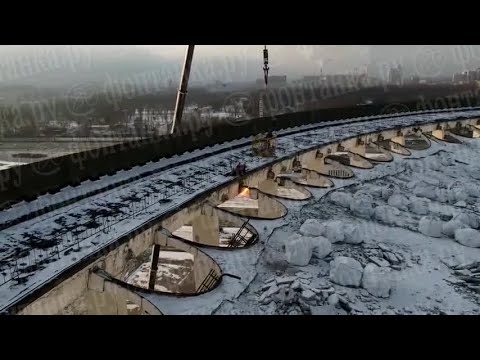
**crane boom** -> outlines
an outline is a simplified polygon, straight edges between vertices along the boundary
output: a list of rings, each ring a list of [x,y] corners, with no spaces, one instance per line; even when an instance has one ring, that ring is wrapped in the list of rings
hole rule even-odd
[[[170,132],[172,135],[174,132],[176,127],[179,127],[181,123],[184,108],[187,92],[190,73],[193,57],[194,49],[195,45],[188,45],[183,69],[181,77],[181,81],[180,88],[177,95],[175,111],[173,120],[171,125]],[[263,51],[264,59],[264,75],[265,87],[269,86],[268,85],[268,74],[269,70],[268,61],[268,52],[266,44]]]
[[[186,97],[188,88],[188,84],[190,73],[193,57],[194,49],[195,45],[188,45],[183,69],[181,77],[181,82],[179,91],[178,91],[174,116],[174,118],[171,126],[170,133],[174,132],[176,126],[180,126],[182,118]]]

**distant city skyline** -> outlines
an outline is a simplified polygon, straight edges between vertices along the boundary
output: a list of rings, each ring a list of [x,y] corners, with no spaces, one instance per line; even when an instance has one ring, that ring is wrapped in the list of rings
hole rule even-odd
[[[166,83],[178,84],[180,74],[187,45],[0,45],[0,86],[13,85],[44,87],[66,87],[78,82],[92,81],[104,83],[113,79],[140,76],[156,73]],[[329,74],[368,71],[369,75],[387,79],[391,67],[401,65],[404,76],[417,75],[422,78],[437,77],[451,77],[454,73],[480,67],[480,46],[476,45],[267,45],[269,50],[271,75],[286,75],[290,79],[301,78],[307,75]],[[262,67],[262,53],[263,45],[196,45],[191,78],[192,82],[211,83],[217,81],[228,82],[253,81],[263,76]]]

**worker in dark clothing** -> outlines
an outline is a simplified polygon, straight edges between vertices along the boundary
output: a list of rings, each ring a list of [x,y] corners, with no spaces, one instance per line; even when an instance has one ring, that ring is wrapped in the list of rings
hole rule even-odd
[[[237,177],[242,176],[246,174],[247,169],[245,164],[239,163],[237,165],[233,171],[232,169],[232,175]]]

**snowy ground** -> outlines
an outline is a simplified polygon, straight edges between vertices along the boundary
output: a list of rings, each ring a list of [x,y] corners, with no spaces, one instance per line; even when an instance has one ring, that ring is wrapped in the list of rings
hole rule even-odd
[[[336,187],[332,190],[313,189],[314,198],[301,208],[291,208],[282,225],[275,229],[256,265],[256,276],[240,296],[223,302],[215,314],[469,314],[480,314],[480,296],[479,285],[480,262],[471,266],[467,265],[480,259],[480,233],[475,228],[480,228],[480,140],[468,140],[463,145],[436,143],[428,150],[415,152],[408,158],[396,155],[393,163],[375,165],[374,170],[355,170],[356,178],[349,180],[335,180]],[[465,247],[454,230],[473,227],[474,239]],[[308,266],[295,266],[287,261],[302,261],[302,257],[307,257]],[[302,233],[317,240],[306,239],[304,246],[306,254],[301,253]],[[288,242],[297,242],[294,255],[288,247]],[[312,240],[319,245],[311,255]],[[319,240],[318,235],[325,237],[328,245]],[[315,219],[308,224],[301,226],[307,219]]]
[[[185,252],[161,251],[159,255],[160,260],[159,261],[155,286],[155,291],[171,292],[171,284],[178,284],[189,274],[192,269],[194,259],[193,255]],[[130,274],[129,274],[125,280],[128,283],[139,287],[148,289],[151,262],[149,261],[144,263]]]
[[[0,295],[0,310],[26,295],[31,290],[41,286],[87,256],[102,249],[146,223],[155,219],[200,194],[226,183],[232,178],[224,175],[231,165],[240,160],[246,161],[251,169],[291,155],[296,151],[313,148],[354,136],[400,126],[408,126],[446,119],[454,119],[464,116],[480,116],[478,109],[451,113],[408,115],[391,118],[382,118],[366,122],[348,123],[349,119],[341,121],[334,127],[327,125],[311,125],[279,132],[278,146],[276,159],[257,158],[252,153],[249,139],[243,139],[158,161],[91,182],[87,181],[75,188],[68,187],[56,194],[47,194],[30,203],[21,203],[0,213],[0,222],[6,228],[0,232]],[[35,211],[48,206],[55,209],[39,217]],[[302,134],[290,133],[294,130],[302,130]],[[66,200],[75,202],[65,205]],[[246,261],[249,265],[254,259]],[[191,162],[185,160],[198,159]],[[230,149],[236,143],[236,148]],[[172,167],[166,171],[166,166]]]

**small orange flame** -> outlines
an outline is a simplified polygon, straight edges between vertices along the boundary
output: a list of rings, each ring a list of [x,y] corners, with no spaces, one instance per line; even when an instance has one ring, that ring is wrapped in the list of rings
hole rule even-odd
[[[248,187],[244,188],[240,193],[239,196],[245,197],[249,197],[250,193],[249,195],[249,188]]]

